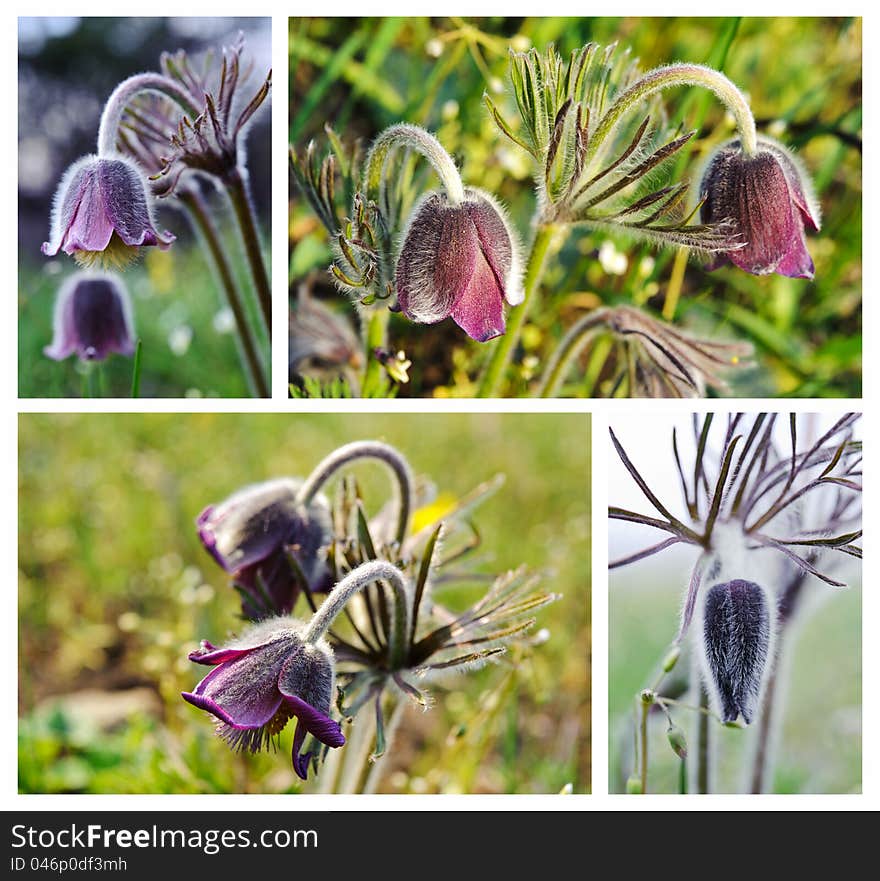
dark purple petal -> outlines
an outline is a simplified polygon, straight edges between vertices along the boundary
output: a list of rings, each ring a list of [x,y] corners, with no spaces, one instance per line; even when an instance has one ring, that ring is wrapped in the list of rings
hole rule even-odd
[[[743,580],[735,580],[714,586],[707,593],[704,612],[705,657],[708,665],[711,683],[714,687],[724,722],[734,722],[741,715],[747,724],[751,722],[756,711],[769,651],[770,629],[770,616],[763,590],[757,584]]]
[[[292,763],[296,774],[303,780],[307,780],[308,770],[312,754],[311,752],[303,754],[299,753],[302,747],[307,733],[305,727],[298,722],[295,731],[292,746]]]
[[[469,216],[475,227],[484,258],[491,268],[503,297],[509,301],[510,291],[504,289],[513,267],[514,253],[509,233],[503,219],[493,205],[481,198],[479,201],[469,201],[464,204]]]
[[[290,639],[278,639],[273,642],[260,646],[219,664],[196,686],[192,695],[207,702],[207,706],[220,708],[224,715],[217,717],[235,727],[256,728],[266,724],[274,716],[281,704],[282,698],[277,685],[280,672],[293,644]]]
[[[335,748],[343,746],[346,741],[339,724],[328,716],[315,708],[295,695],[285,695],[284,698],[292,715],[296,716],[300,725],[317,739],[326,745]]]
[[[453,319],[470,337],[479,342],[484,342],[501,335],[505,332],[505,323],[503,310],[504,292],[494,271],[481,250],[475,260],[475,268],[467,287],[461,292],[455,303],[451,314]]]
[[[205,641],[199,649],[190,653],[188,659],[196,663],[214,666],[241,656],[255,650],[252,648],[218,648]]]

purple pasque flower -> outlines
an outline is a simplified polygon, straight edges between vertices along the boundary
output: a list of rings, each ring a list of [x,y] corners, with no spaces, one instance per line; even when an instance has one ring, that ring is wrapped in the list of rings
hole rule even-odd
[[[42,253],[53,257],[61,250],[72,256],[82,265],[102,264],[124,266],[136,257],[140,247],[153,245],[166,250],[176,238],[172,234],[158,231],[154,222],[146,183],[141,172],[133,162],[120,156],[104,157],[88,155],[72,164],[63,177],[56,193],[52,211],[50,241],[42,243]]]
[[[704,611],[704,656],[710,685],[724,722],[734,722],[741,716],[746,724],[751,723],[757,709],[769,652],[771,633],[770,610],[765,592],[758,584],[741,579],[713,585],[706,595]]]
[[[254,753],[269,747],[273,737],[281,732],[292,717],[297,719],[292,748],[293,767],[299,777],[305,781],[312,753],[301,753],[306,734],[310,734],[328,747],[337,748],[346,743],[340,725],[329,716],[334,690],[335,670],[332,649],[323,639],[308,643],[302,638],[303,624],[289,617],[276,617],[252,625],[241,637],[230,640],[225,647],[216,647],[205,641],[198,650],[189,654],[189,660],[215,667],[191,692],[181,693],[185,700],[218,718],[217,733],[235,749]]]
[[[205,547],[223,569],[230,574],[242,597],[242,614],[252,619],[291,612],[304,580],[310,591],[327,591],[333,584],[326,562],[326,548],[333,539],[329,505],[325,497],[319,494],[307,505],[300,504],[296,498],[303,481],[293,478],[279,478],[242,488],[222,502],[207,507],[197,519],[199,537]]]
[[[55,301],[53,342],[43,349],[44,354],[54,360],[63,360],[75,353],[82,361],[101,361],[113,352],[130,357],[135,351],[131,303],[126,288],[119,277],[110,273],[82,272],[69,277],[59,290]]]
[[[739,233],[743,247],[720,254],[709,267],[714,269],[729,262],[750,273],[760,275],[775,273],[790,277],[813,279],[814,264],[806,248],[805,228],[818,232],[820,225],[820,209],[813,195],[807,173],[799,162],[781,145],[767,137],[758,137],[758,151],[752,156],[745,155],[738,140],[732,140],[718,148],[709,161],[701,182],[701,197],[705,200],[701,209],[702,220],[707,223],[732,225]]]
[[[413,210],[396,268],[396,285],[399,309],[411,320],[421,323],[436,323],[450,316],[474,340],[484,342],[505,333],[504,302],[515,305],[523,301],[518,245],[500,206],[490,195],[474,189],[465,189],[463,202],[452,204],[444,193],[429,193]]]

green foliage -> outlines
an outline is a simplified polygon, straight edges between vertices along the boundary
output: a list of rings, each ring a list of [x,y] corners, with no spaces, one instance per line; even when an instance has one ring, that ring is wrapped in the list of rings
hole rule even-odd
[[[626,303],[645,306],[696,335],[752,341],[756,348],[756,367],[732,373],[733,396],[856,397],[861,394],[861,28],[860,19],[807,18],[527,19],[317,19],[292,19],[289,42],[293,101],[289,137],[300,150],[313,138],[329,150],[322,127],[329,122],[348,149],[360,138],[364,147],[386,126],[404,120],[433,131],[460,165],[465,183],[495,193],[508,207],[522,238],[527,238],[535,206],[533,157],[499,130],[489,106],[503,118],[511,136],[529,145],[534,137],[523,130],[508,82],[509,51],[545,50],[553,43],[563,60],[590,41],[628,47],[643,69],[674,61],[707,63],[723,71],[748,94],[759,128],[794,148],[813,176],[823,211],[823,230],[807,240],[817,268],[814,283],[774,276],[755,277],[730,267],[710,274],[693,258],[679,280],[675,275],[674,250],[662,250],[613,230],[577,226],[560,252],[552,256],[503,391],[512,397],[533,393],[552,351],[576,319],[596,306]],[[424,328],[392,315],[389,327],[390,343],[413,361],[410,381],[399,390],[405,396],[468,396],[491,348],[470,342],[449,322]],[[670,130],[698,132],[669,162],[692,185],[708,152],[733,132],[721,106],[709,92],[692,88],[671,91],[664,97]],[[291,281],[295,283],[314,270],[314,295],[340,303],[326,269],[333,257],[331,240],[294,189],[291,204]],[[560,393],[580,396],[606,393],[611,374],[590,350],[573,367]],[[424,190],[436,185],[429,175],[413,179]],[[615,259],[597,259],[603,243]]]
[[[508,475],[504,487],[473,514],[483,544],[457,567],[491,574],[524,564],[545,574],[540,589],[563,593],[563,599],[541,610],[537,627],[549,629],[549,639],[525,657],[512,652],[466,676],[452,674],[429,713],[411,707],[389,756],[392,765],[384,784],[389,791],[450,791],[557,792],[567,783],[583,793],[590,782],[589,705],[589,422],[584,415],[329,415],[207,414],[29,414],[20,416],[19,595],[19,787],[26,792],[296,792],[302,788],[290,765],[291,726],[283,733],[278,753],[238,756],[213,734],[210,719],[180,699],[205,673],[185,657],[203,637],[219,643],[238,626],[239,598],[197,539],[195,519],[202,509],[246,484],[281,475],[303,475],[337,445],[361,438],[380,438],[402,449],[417,472],[437,484],[437,501],[415,516],[428,522],[499,471]],[[353,469],[371,516],[387,499],[388,476],[369,462]],[[486,590],[486,582],[478,577],[437,586],[437,597],[452,610],[468,608]]]

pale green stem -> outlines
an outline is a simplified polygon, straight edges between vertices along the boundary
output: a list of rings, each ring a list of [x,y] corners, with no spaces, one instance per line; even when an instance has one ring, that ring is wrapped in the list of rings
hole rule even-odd
[[[641,790],[641,794],[647,794],[648,768],[648,721],[651,704],[640,699],[640,719],[639,730],[640,752],[640,763],[639,768],[640,772]]]
[[[587,151],[587,160],[593,156],[604,140],[623,117],[651,96],[664,89],[681,86],[696,86],[706,88],[713,92],[733,116],[741,140],[743,151],[748,157],[757,153],[757,136],[754,119],[749,104],[740,90],[723,74],[709,67],[694,64],[678,63],[651,70],[620,95],[601,120],[591,136]]]
[[[386,175],[386,166],[392,152],[400,147],[417,151],[429,162],[437,174],[446,192],[450,205],[455,206],[464,201],[464,186],[454,161],[435,136],[420,127],[409,124],[399,124],[391,126],[383,131],[372,145],[365,164],[363,176],[363,189],[369,198],[379,203]]]
[[[337,794],[352,794],[360,792],[375,740],[375,722],[372,712],[373,702],[371,701],[359,713],[344,750],[338,750],[342,755],[342,764],[338,774]]]
[[[137,94],[144,92],[158,93],[172,100],[187,114],[194,118],[200,113],[191,94],[174,80],[160,73],[143,73],[130,77],[119,84],[114,90],[106,102],[99,125],[97,152],[100,157],[111,156],[117,152],[116,147],[118,132],[126,107]]]
[[[523,301],[509,312],[506,333],[499,338],[478,388],[477,397],[483,398],[496,397],[506,369],[521,335],[523,327],[543,273],[548,253],[555,240],[560,228],[553,225],[542,225],[537,227],[526,265]]]
[[[384,462],[396,476],[399,492],[399,509],[396,539],[399,544],[403,543],[408,527],[413,504],[413,476],[408,462],[393,446],[376,441],[358,441],[340,447],[319,463],[300,488],[296,503],[306,506],[310,503],[330,477],[341,468],[357,460],[366,458],[375,459]]]
[[[366,358],[366,367],[362,389],[364,393],[373,392],[378,389],[383,370],[383,366],[375,354],[375,349],[387,349],[387,343],[386,335],[389,316],[388,309],[384,307],[373,307],[367,323],[365,336]]]
[[[595,337],[597,327],[603,323],[610,311],[606,308],[600,308],[582,317],[571,327],[553,353],[545,370],[537,395],[544,398],[553,397],[564,380],[572,362]]]
[[[313,643],[322,638],[352,597],[376,581],[384,581],[390,584],[395,596],[394,612],[389,643],[389,660],[393,669],[399,667],[403,657],[409,626],[409,599],[406,579],[401,571],[394,565],[382,560],[375,560],[364,563],[345,576],[330,592],[309,623],[302,637],[305,642]]]

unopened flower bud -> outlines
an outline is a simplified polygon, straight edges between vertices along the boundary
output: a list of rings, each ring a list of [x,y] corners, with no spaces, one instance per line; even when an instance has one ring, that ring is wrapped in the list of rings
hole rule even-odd
[[[52,213],[50,241],[43,243],[42,252],[48,256],[55,256],[60,249],[72,256],[82,265],[91,265],[98,262],[108,265],[125,265],[133,260],[142,246],[156,246],[166,250],[174,240],[174,235],[157,231],[152,216],[146,182],[141,172],[133,162],[120,156],[110,158],[88,155],[71,165],[62,179],[57,191]]]
[[[662,669],[664,673],[668,673],[672,671],[680,658],[681,650],[679,646],[674,646],[667,654],[664,658],[662,664]]]
[[[686,758],[687,754],[687,743],[685,733],[681,728],[672,724],[667,729],[667,737],[671,747],[678,757],[682,759]]]
[[[131,306],[127,291],[120,278],[112,274],[96,273],[78,273],[67,280],[59,290],[55,303],[53,340],[51,345],[44,348],[44,354],[54,360],[63,360],[75,353],[82,361],[101,361],[113,352],[131,357],[135,349],[132,326]]]
[[[812,193],[807,174],[800,164],[783,146],[768,138],[758,138],[758,152],[746,157],[738,140],[730,141],[718,148],[710,160],[702,180],[701,193],[704,203],[701,210],[702,220],[708,223],[732,223],[738,232],[743,246],[723,254],[712,263],[712,269],[729,262],[746,271],[758,275],[776,273],[786,276],[813,279],[814,264],[806,248],[804,229],[819,230],[820,212]]]
[[[722,722],[734,722],[741,716],[747,725],[751,722],[757,708],[769,652],[770,636],[770,615],[764,591],[755,583],[743,580],[735,580],[714,585],[706,596],[704,615],[704,660],[707,667],[707,681],[719,707]]]
[[[636,794],[643,794],[643,790],[641,780],[639,776],[633,773],[626,781],[626,793],[631,795]]]
[[[478,190],[467,189],[462,203],[452,205],[447,196],[441,193],[428,194],[413,210],[396,269],[396,284],[399,308],[413,321],[431,324],[450,317],[475,340],[484,342],[505,333],[504,301],[516,306],[523,298],[519,277],[519,256],[516,241],[502,210],[492,197]]]

